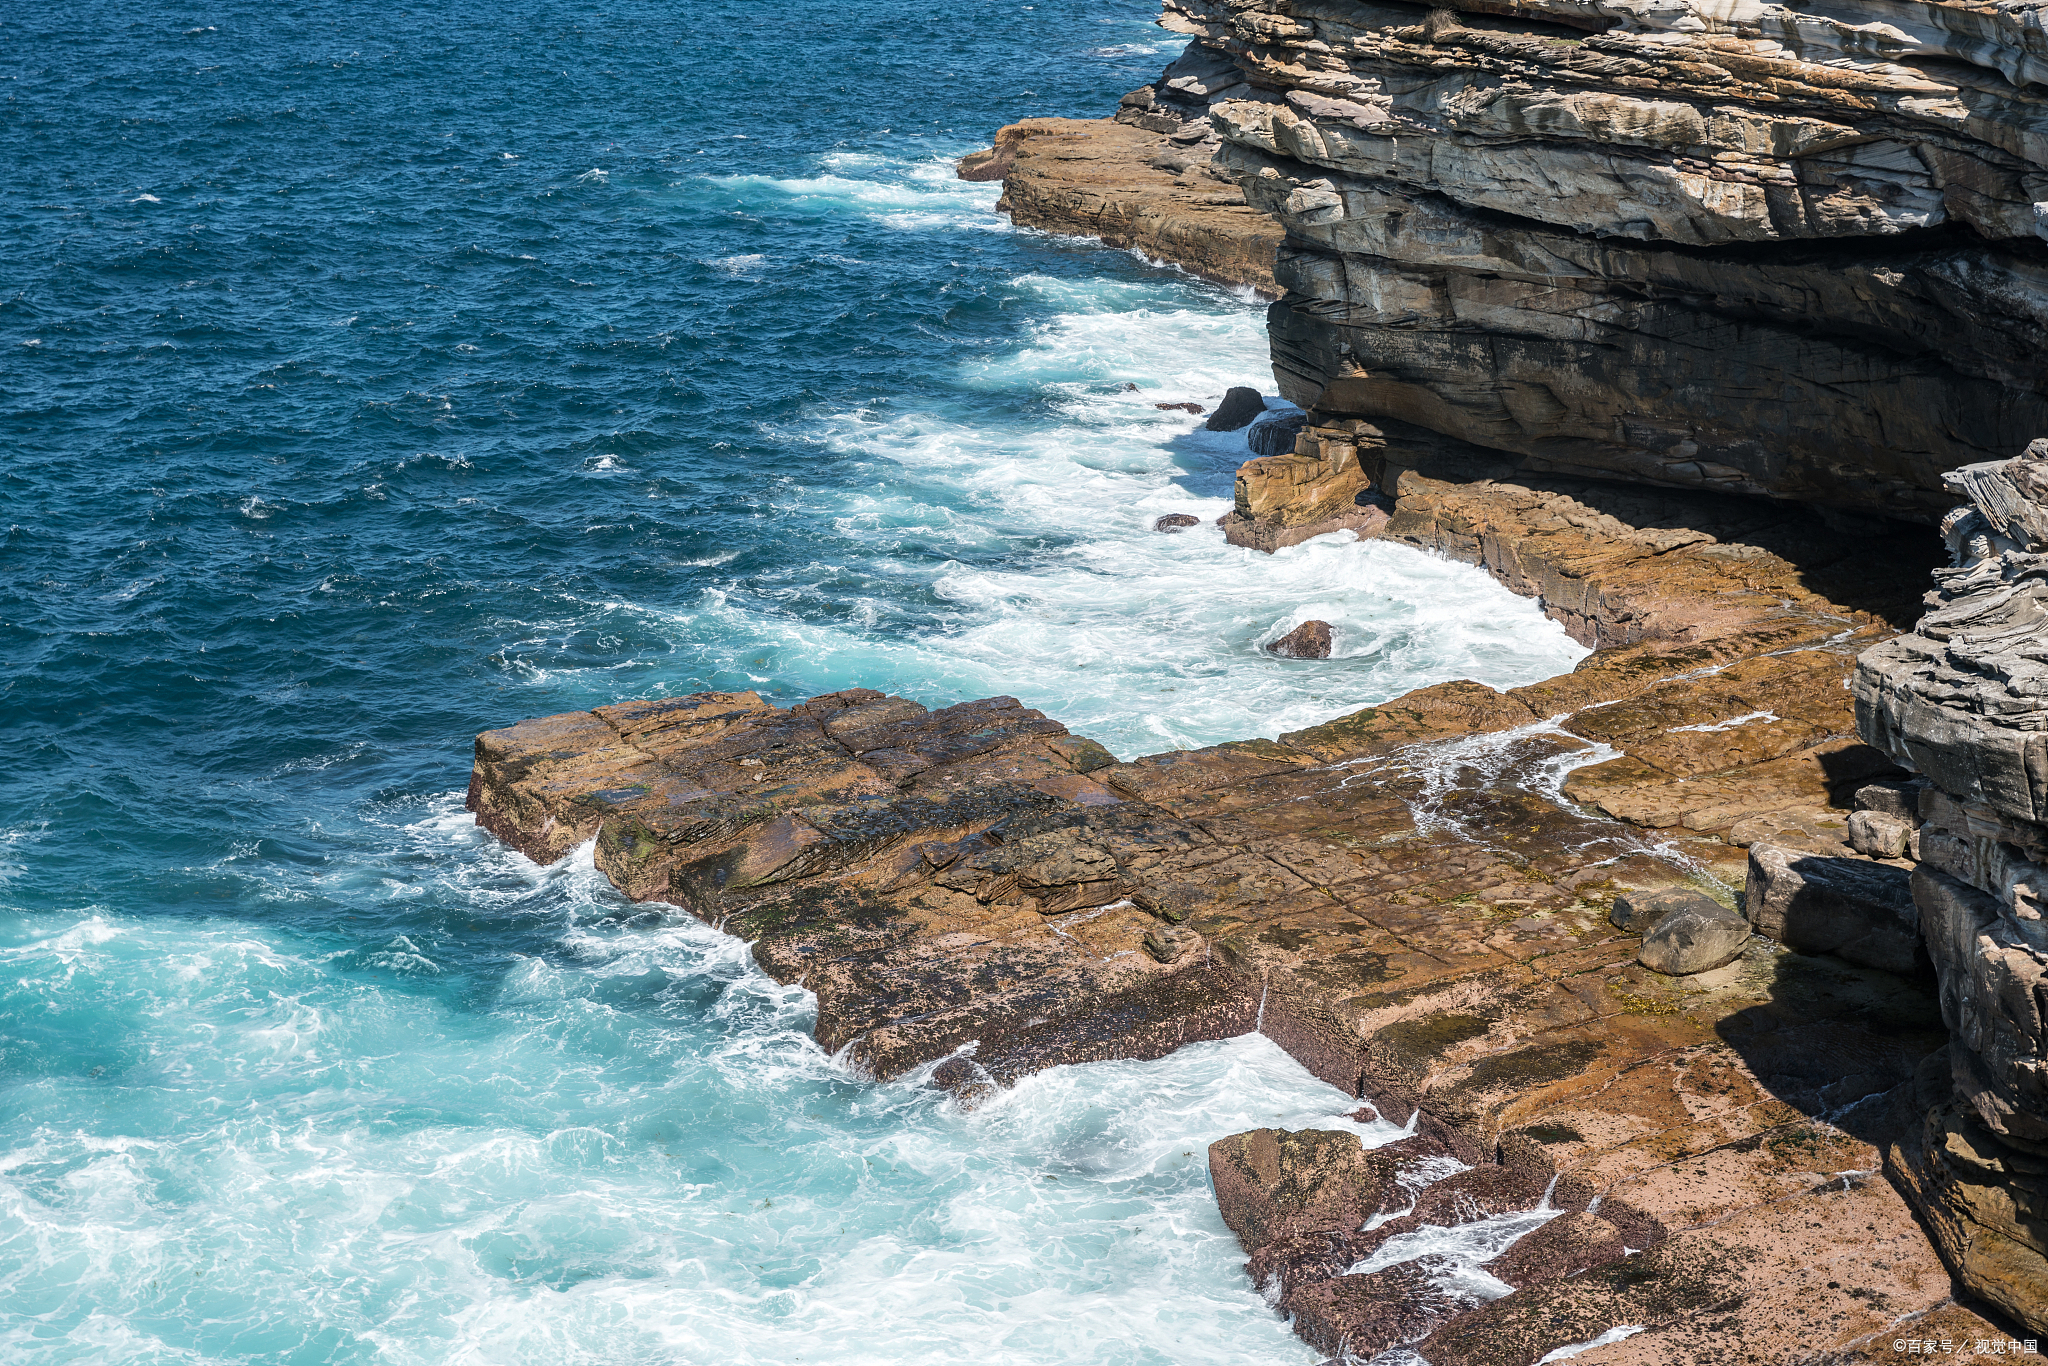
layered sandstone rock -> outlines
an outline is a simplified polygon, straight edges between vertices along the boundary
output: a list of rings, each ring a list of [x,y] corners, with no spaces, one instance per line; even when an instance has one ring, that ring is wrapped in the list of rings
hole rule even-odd
[[[1949,486],[1969,501],[1943,523],[1955,566],[1935,572],[1937,586],[1915,631],[1866,652],[1854,678],[1861,733],[1929,781],[1917,798],[1917,831],[1865,825],[1866,839],[1906,844],[1919,860],[1910,888],[1953,1038],[1945,1056],[1923,1073],[1917,1101],[1922,1123],[1893,1152],[1893,1161],[1965,1284],[2037,1328],[2048,1332],[2048,920],[2048,693],[2041,687],[2048,654],[2048,441],[2034,443],[2022,458],[1955,470]]]
[[[1221,283],[1247,286],[1269,297],[1280,293],[1272,269],[1283,232],[1266,214],[1250,206],[1235,180],[1210,168],[1216,144],[1204,138],[1207,126],[1185,145],[1148,128],[1106,120],[1034,118],[1000,129],[993,149],[962,159],[959,173],[970,179],[1003,179],[1005,189],[998,207],[1018,224],[1057,233],[1092,237],[1114,247],[1135,249]]]
[[[1236,1135],[1210,1155],[1226,1216],[1245,1240],[1250,1272],[1312,1343],[1361,1355],[1415,1341],[1429,1362],[1528,1362],[1627,1322],[1649,1330],[1613,1348],[1645,1361],[1703,1358],[1716,1340],[1773,1362],[1847,1351],[1909,1315],[1941,1314],[1994,1331],[1948,1303],[1949,1274],[1889,1183],[1867,1179],[1901,1136],[1889,1102],[1947,1037],[1933,995],[1910,979],[1757,939],[1723,969],[1677,978],[1642,966],[1643,938],[1609,923],[1617,895],[1687,886],[1734,908],[1747,856],[1733,833],[1746,822],[1841,824],[1857,793],[1904,775],[1855,737],[1846,677],[1856,651],[1893,633],[1924,570],[1910,544],[1831,532],[1797,509],[1566,481],[1443,480],[1372,454],[1371,424],[1348,419],[1305,427],[1304,439],[1362,448],[1390,491],[1389,537],[1489,566],[1602,648],[1573,673],[1503,694],[1473,683],[1443,684],[1299,733],[1118,762],[1043,715],[1003,698],[938,710],[860,690],[775,708],[750,694],[701,695],[531,721],[480,737],[470,805],[487,827],[541,859],[594,839],[596,862],[630,897],[674,906],[747,938],[764,970],[818,994],[818,1041],[881,1076],[923,1067],[965,1099],[1051,1063],[1156,1054],[1258,1026],[1311,1070],[1415,1134],[1371,1155],[1344,1134]],[[1559,1212],[1486,1268],[1512,1294],[1486,1304],[1422,1261],[1354,1271],[1395,1236],[1534,1208]]]
[[[1220,169],[1286,229],[1271,330],[1282,393],[1326,414],[1393,420],[1494,451],[1521,473],[1575,474],[1797,499],[1857,513],[1931,520],[1947,507],[1939,473],[1969,461],[2010,456],[2048,419],[2048,278],[2035,205],[2048,198],[2048,90],[2038,14],[2029,4],[1902,0],[1853,8],[1799,2],[1731,8],[1687,0],[1473,0],[1448,7],[1322,0],[1168,0],[1164,22],[1237,69],[1202,81]]]

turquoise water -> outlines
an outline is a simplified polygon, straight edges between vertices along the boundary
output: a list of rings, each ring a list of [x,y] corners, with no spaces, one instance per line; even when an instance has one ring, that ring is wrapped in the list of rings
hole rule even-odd
[[[1252,1124],[1321,1122],[1351,1107],[1256,1036],[1149,1062],[1054,1070],[968,1115],[916,1083],[865,1084],[810,1044],[808,997],[762,978],[736,941],[620,903],[579,855],[542,869],[480,837],[460,810],[470,735],[514,718],[635,696],[750,686],[780,700],[861,684],[937,703],[1007,691],[1129,754],[1293,728],[1447,676],[1514,684],[1566,668],[1581,651],[1475,570],[1333,537],[1269,557],[1147,529],[1162,511],[1223,512],[1244,440],[1152,406],[1270,382],[1258,304],[1122,253],[1013,229],[948,164],[1015,116],[1103,111],[1180,47],[1140,5],[883,4],[520,5],[452,14],[357,4],[132,8],[34,3],[5,15],[0,332],[0,660],[0,1359],[25,1362],[1308,1362],[1251,1288],[1208,1198],[1202,1145]],[[1277,662],[1256,646],[1309,615],[1336,622],[1339,659]]]

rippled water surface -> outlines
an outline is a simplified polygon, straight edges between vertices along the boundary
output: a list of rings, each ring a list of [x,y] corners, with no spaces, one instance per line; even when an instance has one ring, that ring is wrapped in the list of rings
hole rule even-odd
[[[1251,1125],[1328,1123],[1351,1105],[1255,1036],[1148,1063],[1057,1069],[966,1115],[915,1083],[860,1083],[810,1044],[808,998],[764,979],[739,944],[690,924],[629,923],[582,853],[542,870],[477,834],[460,809],[472,733],[524,715],[703,688],[755,688],[779,702],[859,684],[939,703],[1007,691],[1128,755],[1298,727],[1445,677],[1521,683],[1565,669],[1581,651],[1475,570],[1337,536],[1267,557],[1148,527],[1164,511],[1224,512],[1244,439],[1155,406],[1271,383],[1258,304],[1122,253],[1014,229],[949,164],[1013,117],[1105,111],[1179,49],[1142,4],[787,4],[62,6],[35,0],[0,17],[0,221],[0,660],[0,1358],[17,1362],[1310,1362],[1248,1284],[1208,1196],[1203,1145]],[[1257,646],[1311,615],[1336,623],[1337,659],[1278,662]]]

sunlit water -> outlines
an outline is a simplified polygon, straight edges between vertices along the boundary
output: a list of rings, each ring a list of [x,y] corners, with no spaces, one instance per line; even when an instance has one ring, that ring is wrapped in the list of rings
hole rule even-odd
[[[475,6],[453,14],[349,3],[161,10],[39,3],[7,14],[0,309],[0,659],[0,1359],[28,1363],[1311,1362],[1249,1284],[1207,1192],[1204,1145],[1251,1125],[1335,1125],[1353,1105],[1256,1037],[1193,1048],[1163,1061],[1053,1070],[967,1115],[912,1079],[880,1086],[845,1075],[809,1041],[809,999],[762,977],[739,944],[692,925],[636,921],[579,856],[541,870],[477,833],[459,809],[471,734],[515,718],[636,696],[750,686],[779,701],[861,684],[940,703],[1006,691],[1128,755],[1298,727],[1446,677],[1517,684],[1566,669],[1582,652],[1476,570],[1338,536],[1266,557],[1225,546],[1216,530],[1245,441],[1156,406],[1271,383],[1258,304],[1124,254],[1013,229],[948,164],[1016,116],[1105,110],[1179,47],[1140,5]],[[1311,615],[1336,624],[1337,658],[1280,662],[1257,647]],[[1149,528],[1178,510],[1206,521],[1176,537]]]

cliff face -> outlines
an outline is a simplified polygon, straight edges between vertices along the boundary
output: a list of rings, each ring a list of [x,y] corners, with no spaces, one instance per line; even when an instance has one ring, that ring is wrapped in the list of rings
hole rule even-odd
[[[1127,98],[1123,121],[1164,128],[1204,114],[1217,145],[1214,164],[1284,226],[1272,320],[1276,371],[1287,398],[1330,415],[1392,420],[1505,457],[1515,470],[1789,498],[1851,513],[1933,521],[1951,505],[1939,475],[1964,463],[2011,456],[2048,424],[2048,259],[2035,206],[2048,192],[2048,37],[2033,4],[1708,5],[1677,0],[1477,0],[1454,9],[1334,0],[1168,0],[1165,24],[1197,37],[1188,70]]]
[[[1948,482],[1973,505],[1956,509],[1942,526],[1957,565],[1936,573],[1937,588],[1917,629],[1863,654],[1853,679],[1860,733],[1929,780],[1917,803],[1912,892],[1926,946],[1941,983],[1941,1005],[1952,1043],[1923,1066],[1917,1094],[1919,1124],[1890,1154],[1889,1167],[1914,1198],[1965,1284],[2037,1329],[2048,1329],[2048,919],[2048,690],[2044,690],[2044,645],[2048,645],[2048,441],[2036,441],[2021,459],[1958,470]]]

